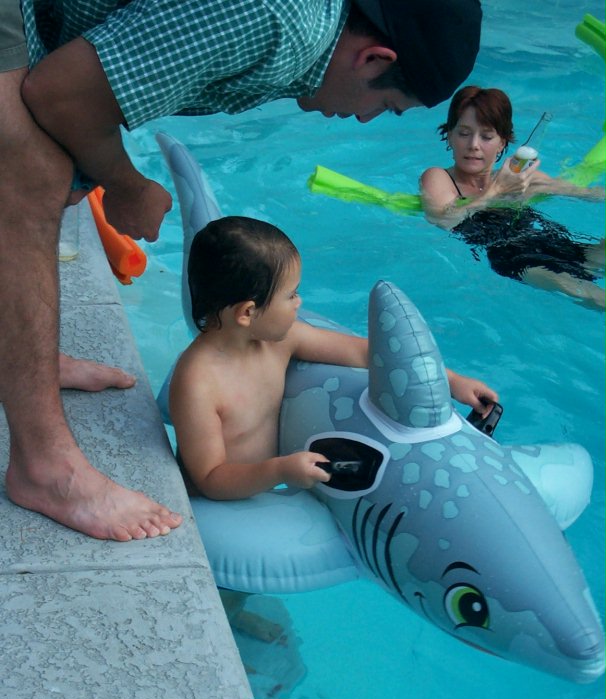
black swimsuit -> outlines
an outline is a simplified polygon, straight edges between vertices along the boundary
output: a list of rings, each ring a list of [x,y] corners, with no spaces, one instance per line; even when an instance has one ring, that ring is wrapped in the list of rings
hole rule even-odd
[[[492,269],[500,275],[520,280],[527,269],[533,267],[542,267],[556,273],[565,272],[579,279],[593,281],[598,279],[583,266],[586,258],[583,244],[573,240],[568,230],[562,225],[548,218],[543,214],[526,206],[518,208],[514,207],[486,209],[478,211],[454,227],[452,231],[472,247],[472,253],[475,259],[479,260],[478,249],[484,248]],[[451,174],[446,170],[461,199],[465,199]]]

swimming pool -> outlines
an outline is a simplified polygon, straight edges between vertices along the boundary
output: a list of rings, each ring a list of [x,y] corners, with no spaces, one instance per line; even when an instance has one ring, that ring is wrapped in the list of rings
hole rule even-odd
[[[589,508],[567,533],[604,616],[604,314],[586,309],[567,297],[536,290],[492,273],[485,260],[475,262],[467,245],[418,218],[398,216],[380,208],[352,204],[308,193],[305,182],[317,163],[384,190],[416,192],[419,173],[430,164],[449,164],[449,157],[434,130],[445,118],[445,106],[410,112],[399,119],[387,116],[367,125],[301,114],[294,103],[278,102],[236,117],[220,115],[195,119],[162,119],[127,137],[135,164],[172,191],[172,184],[154,139],[154,132],[165,129],[188,146],[206,170],[223,211],[265,218],[285,230],[301,250],[303,261],[302,295],[305,306],[364,334],[366,327],[367,293],[378,278],[393,280],[413,299],[432,328],[448,365],[460,372],[480,377],[499,390],[505,412],[496,436],[503,443],[579,441],[591,452],[595,467],[594,498]],[[371,583],[357,582],[322,591],[281,598],[293,619],[307,676],[290,694],[294,699],[376,699],[447,697],[593,699],[603,696],[603,682],[580,687],[470,650],[420,619]],[[574,27],[586,11],[602,18],[603,8],[594,0],[524,3],[520,0],[484,1],[485,21],[480,56],[469,83],[501,87],[511,95],[518,138],[522,141],[545,109],[555,114],[542,147],[543,169],[555,175],[565,161],[579,159],[599,138],[604,118],[604,74],[602,61],[574,37]],[[180,268],[181,228],[177,204],[164,224],[159,242],[146,247],[149,255],[148,272],[121,292],[152,385],[157,391],[175,357],[188,341],[185,323],[180,317]],[[541,204],[541,209],[579,233],[599,238],[604,232],[604,206],[558,199]]]

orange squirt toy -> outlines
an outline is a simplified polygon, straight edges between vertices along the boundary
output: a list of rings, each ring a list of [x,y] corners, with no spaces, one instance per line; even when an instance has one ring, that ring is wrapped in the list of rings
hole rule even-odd
[[[118,232],[106,219],[102,202],[104,191],[102,187],[97,187],[88,194],[88,199],[101,241],[113,273],[121,283],[127,285],[132,284],[132,278],[142,275],[146,268],[147,260],[145,253],[130,236]]]

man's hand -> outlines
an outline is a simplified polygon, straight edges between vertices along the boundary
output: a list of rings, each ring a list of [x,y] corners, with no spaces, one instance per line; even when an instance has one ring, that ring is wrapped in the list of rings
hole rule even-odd
[[[161,223],[165,215],[172,208],[172,197],[161,185],[154,181],[142,177],[140,188],[117,188],[105,191],[102,202],[107,221],[120,233],[128,235],[135,240],[144,239],[149,242],[157,240]]]

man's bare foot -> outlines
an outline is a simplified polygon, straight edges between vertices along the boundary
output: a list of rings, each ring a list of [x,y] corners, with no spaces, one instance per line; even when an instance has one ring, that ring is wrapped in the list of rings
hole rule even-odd
[[[84,359],[79,359],[60,353],[59,358],[60,380],[60,387],[66,389],[75,389],[94,392],[104,390],[110,387],[124,389],[130,388],[136,383],[136,378],[120,369],[108,366]]]
[[[40,469],[20,467],[12,453],[6,476],[6,488],[9,498],[17,505],[40,513],[66,526],[95,538],[122,541],[149,538],[167,534],[182,523],[182,517],[153,501],[142,493],[123,488],[93,468],[73,441],[64,449],[45,454],[44,464]],[[58,464],[54,469],[48,464]]]

